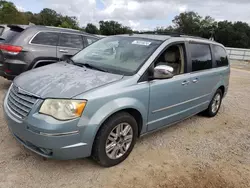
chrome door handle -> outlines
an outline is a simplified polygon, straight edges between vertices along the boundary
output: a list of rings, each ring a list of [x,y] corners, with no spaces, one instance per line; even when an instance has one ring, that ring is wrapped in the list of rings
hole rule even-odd
[[[188,85],[189,83],[189,81],[186,81],[186,80],[182,82],[182,85]]]
[[[66,50],[60,49],[59,52],[64,53],[68,53],[68,50]]]
[[[198,78],[195,79],[191,82],[196,83],[198,82]]]

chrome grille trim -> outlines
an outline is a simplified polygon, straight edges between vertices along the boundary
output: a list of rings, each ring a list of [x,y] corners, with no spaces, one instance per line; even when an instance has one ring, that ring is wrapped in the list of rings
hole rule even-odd
[[[14,84],[11,89],[11,92],[16,95],[16,96],[29,103],[34,104],[36,101],[38,97],[34,96],[31,97],[29,93],[27,93],[27,95],[20,93],[19,93],[15,90],[18,90],[15,88],[17,88]]]
[[[11,97],[9,97],[9,101],[19,109],[22,111],[26,112],[27,114],[29,112],[30,108],[28,108],[18,103],[18,101],[15,101],[17,100]]]
[[[10,109],[18,115],[18,117],[22,118],[22,120],[25,115],[25,113],[19,112],[19,111],[15,106],[14,104],[13,106],[13,102],[12,104],[9,100],[8,103],[7,103]]]
[[[14,85],[12,85],[9,91],[8,97],[7,100],[7,104],[10,110],[16,115],[20,118],[23,119],[27,116],[38,99],[36,96],[30,96],[30,94],[25,95],[25,91],[21,90],[23,91],[19,93],[19,89]]]

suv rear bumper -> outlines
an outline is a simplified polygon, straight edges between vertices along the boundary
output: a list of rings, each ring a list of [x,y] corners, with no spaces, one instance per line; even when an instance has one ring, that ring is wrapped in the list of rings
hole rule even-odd
[[[17,76],[26,70],[26,64],[22,62],[15,63],[3,62],[5,63],[1,62],[0,63],[0,76],[1,76],[9,80],[12,80]]]
[[[19,75],[10,75],[1,70],[0,71],[0,76],[5,78],[9,80],[14,80],[15,77]]]

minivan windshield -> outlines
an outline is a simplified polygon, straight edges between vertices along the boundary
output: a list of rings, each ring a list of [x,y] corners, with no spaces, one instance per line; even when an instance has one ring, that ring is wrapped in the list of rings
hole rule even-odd
[[[86,64],[90,66],[99,67],[99,68],[111,73],[118,74],[127,75],[131,75],[135,74],[138,70],[159,46],[161,45],[162,41],[136,37],[116,36],[111,36],[113,37],[108,37],[100,40],[92,44],[81,51],[75,55],[72,59],[75,63],[80,64]]]

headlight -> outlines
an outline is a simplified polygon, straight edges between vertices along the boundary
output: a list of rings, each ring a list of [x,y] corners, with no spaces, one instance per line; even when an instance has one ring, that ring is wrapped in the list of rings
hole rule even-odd
[[[39,113],[40,113],[52,116],[53,117],[60,120],[69,120],[77,118],[81,116],[84,109],[86,105],[86,101],[84,100],[72,100],[54,99],[46,99],[43,103],[39,111]]]

